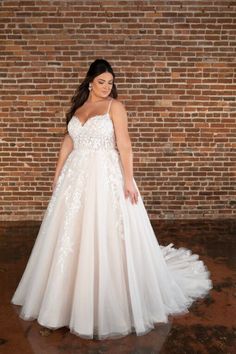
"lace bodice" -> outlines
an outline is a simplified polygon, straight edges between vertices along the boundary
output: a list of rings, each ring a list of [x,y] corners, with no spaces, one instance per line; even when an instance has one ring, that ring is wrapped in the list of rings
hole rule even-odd
[[[68,130],[69,134],[73,140],[74,145],[74,149],[107,150],[116,149],[116,143],[114,129],[112,120],[108,112],[102,115],[96,115],[90,118],[82,125],[78,117],[74,116],[71,119],[68,125]]]
[[[79,150],[83,149],[90,150],[117,150],[116,143],[115,134],[112,120],[110,116],[109,111],[112,102],[111,98],[108,106],[107,113],[100,115],[95,115],[89,118],[82,124],[79,118],[75,114],[71,119],[68,125],[68,131],[73,140],[74,150]]]

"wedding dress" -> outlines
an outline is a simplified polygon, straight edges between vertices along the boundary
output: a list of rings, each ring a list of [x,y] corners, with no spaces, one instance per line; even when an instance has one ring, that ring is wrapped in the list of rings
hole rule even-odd
[[[138,204],[132,204],[129,197],[125,198],[123,185],[124,173],[116,143],[113,123],[109,113],[111,99],[106,113],[89,118],[84,124],[74,115],[68,125],[68,131],[73,141],[73,149],[66,159],[47,207],[33,248],[24,272],[10,303],[22,306],[19,316],[25,320],[37,320],[39,324],[51,329],[67,326],[71,332],[81,337],[102,339],[120,337],[132,332],[142,335],[153,329],[156,323],[168,322],[168,315],[186,314],[190,306],[196,299],[205,297],[212,287],[209,271],[198,255],[183,247],[175,249],[172,242],[166,246],[159,245],[135,181],[133,180],[138,192]]]

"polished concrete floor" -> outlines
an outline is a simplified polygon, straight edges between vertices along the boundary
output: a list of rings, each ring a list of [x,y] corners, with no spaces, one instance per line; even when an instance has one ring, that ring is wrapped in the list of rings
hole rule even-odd
[[[59,353],[72,354],[92,354],[103,353],[116,354],[120,353],[145,354],[159,353],[164,354],[236,354],[236,220],[230,219],[228,220],[190,220],[184,221],[180,220],[162,221],[152,223],[160,245],[166,245],[171,242],[177,247],[188,247],[203,260],[211,273],[211,277],[214,286],[208,296],[195,302],[191,307],[188,314],[176,317],[170,317],[169,323],[160,325],[144,336],[128,335],[120,339],[107,339],[103,341],[83,339],[70,333],[66,326],[55,331],[51,331],[38,324],[37,320],[31,321],[25,321],[19,318],[19,306],[10,304],[10,300],[19,281],[27,261],[40,225],[35,222],[1,222],[0,250],[0,354],[55,354]]]

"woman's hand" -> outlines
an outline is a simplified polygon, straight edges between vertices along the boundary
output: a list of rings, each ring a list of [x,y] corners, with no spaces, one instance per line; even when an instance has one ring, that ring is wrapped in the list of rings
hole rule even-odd
[[[130,197],[131,202],[132,204],[136,203],[137,205],[138,199],[138,191],[135,186],[133,181],[126,181],[124,185],[124,188],[125,198]]]

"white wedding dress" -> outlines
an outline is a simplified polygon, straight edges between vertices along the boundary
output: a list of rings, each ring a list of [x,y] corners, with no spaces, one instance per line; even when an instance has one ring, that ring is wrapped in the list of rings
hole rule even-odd
[[[88,119],[83,125],[77,116],[73,116],[68,125],[68,131],[73,140],[74,147],[65,162],[46,210],[31,254],[21,279],[10,303],[22,306],[19,315],[24,320],[37,320],[39,324],[51,329],[67,326],[71,332],[81,337],[102,339],[121,337],[133,332],[141,336],[154,328],[154,324],[161,322],[168,322],[168,315],[185,314],[195,299],[205,297],[212,287],[209,271],[198,255],[183,247],[176,249],[171,242],[168,246],[159,246],[139,191],[138,204],[132,204],[129,198],[125,198],[123,185],[124,177],[120,156],[116,144],[114,128],[109,112],[111,99],[107,111],[104,115],[96,115]]]

